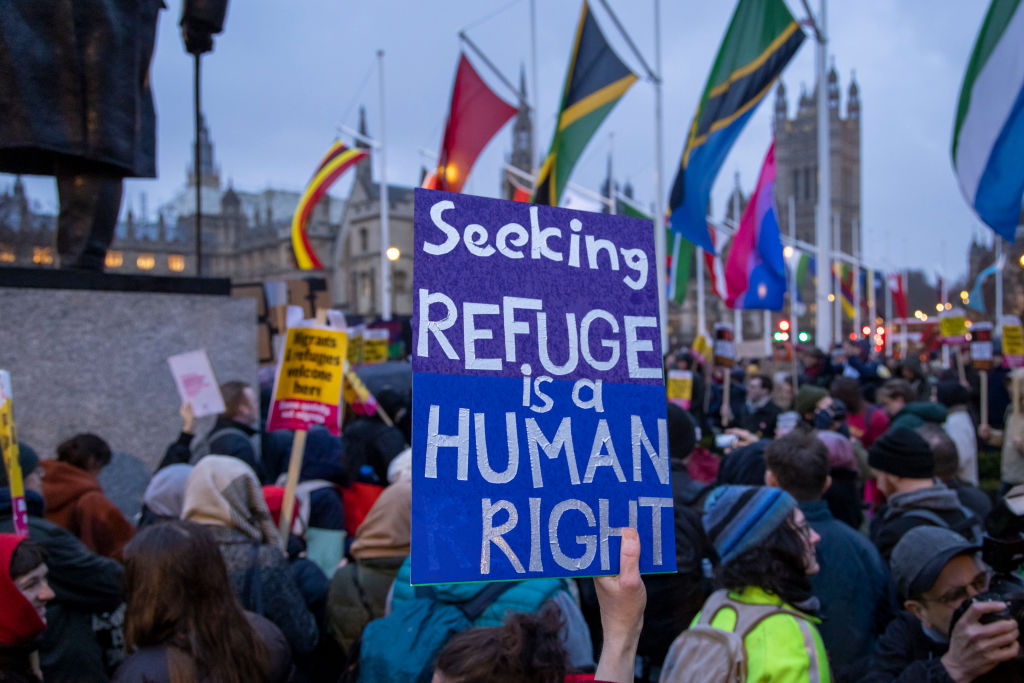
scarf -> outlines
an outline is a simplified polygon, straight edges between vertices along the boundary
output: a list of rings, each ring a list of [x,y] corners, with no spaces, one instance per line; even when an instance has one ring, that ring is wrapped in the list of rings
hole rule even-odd
[[[280,538],[263,497],[261,487],[252,469],[242,461],[231,456],[209,455],[199,460],[188,478],[185,490],[182,519],[199,523],[234,528],[260,544],[280,545]]]

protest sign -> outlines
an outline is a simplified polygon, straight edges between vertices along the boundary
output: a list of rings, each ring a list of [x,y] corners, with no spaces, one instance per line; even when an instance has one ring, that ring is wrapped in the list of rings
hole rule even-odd
[[[714,364],[722,367],[729,368],[733,367],[736,354],[734,340],[734,333],[733,326],[728,323],[719,322],[714,324],[714,343],[713,348]]]
[[[963,310],[958,308],[954,308],[940,314],[940,334],[942,343],[948,345],[961,345],[967,343],[967,336],[966,316]]]
[[[641,538],[641,572],[675,571],[673,510],[658,315],[658,287],[651,221],[416,189],[414,225],[413,422],[412,580],[413,584],[616,574],[622,526],[636,527]]]
[[[371,364],[382,363],[388,360],[389,348],[389,331],[385,329],[376,328],[378,329],[365,329],[363,336],[363,364]]]
[[[332,327],[309,320],[303,320],[287,330],[281,362],[277,369],[267,427],[268,431],[283,429],[306,430],[315,425],[323,425],[334,437],[340,434],[343,375],[347,354],[347,335],[344,326]]]
[[[1020,319],[1016,316],[1004,315],[1000,320],[1002,335],[1002,349],[1005,362],[1008,367],[1015,368],[1024,367],[1024,329],[1021,325]]]
[[[6,470],[13,512],[12,517],[14,533],[21,536],[28,536],[27,507],[25,501],[23,478],[19,458],[19,447],[14,420],[13,405],[13,394],[9,371],[0,370],[0,447],[3,453],[4,466]]]
[[[350,366],[356,366],[362,364],[363,348],[363,337],[365,325],[357,325],[348,328],[348,351],[347,355]]]
[[[971,329],[971,337],[970,350],[972,366],[978,370],[988,370],[992,368],[993,355],[992,332],[993,327],[992,323],[986,322],[977,322],[972,325]]]
[[[693,375],[691,371],[673,369],[668,371],[667,386],[667,396],[669,401],[684,409],[689,409],[692,398],[693,380]]]
[[[168,363],[182,403],[188,403],[192,406],[193,415],[197,418],[225,413],[225,406],[213,369],[205,350],[197,350],[168,357]]]

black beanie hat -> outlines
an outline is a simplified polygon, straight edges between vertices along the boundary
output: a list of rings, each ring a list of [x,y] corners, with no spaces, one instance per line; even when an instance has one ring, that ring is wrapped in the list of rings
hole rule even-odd
[[[696,433],[693,419],[684,409],[673,403],[667,403],[667,419],[670,459],[681,462],[690,456],[696,445]]]
[[[916,431],[903,427],[899,427],[888,431],[873,443],[869,450],[868,462],[871,467],[896,476],[914,479],[926,479],[934,477],[935,465],[933,453],[927,442]]]

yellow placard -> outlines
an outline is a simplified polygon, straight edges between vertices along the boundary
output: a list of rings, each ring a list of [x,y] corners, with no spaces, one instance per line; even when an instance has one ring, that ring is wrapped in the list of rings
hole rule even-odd
[[[698,334],[695,339],[692,348],[692,352],[706,358],[711,354],[711,348],[706,338],[702,334]]]
[[[693,386],[692,371],[669,370],[666,386],[668,400],[688,402],[692,400],[692,390]]]
[[[24,496],[23,474],[20,465],[18,440],[14,420],[10,376],[7,371],[0,370],[0,446],[3,452],[3,464],[7,472],[9,492],[12,504],[14,533],[21,536],[28,536],[27,511]]]
[[[274,397],[275,401],[292,399],[309,400],[335,405],[339,403],[342,392],[344,362],[347,356],[347,335],[345,331],[313,328],[290,328],[287,332],[284,354]]]
[[[354,328],[349,328],[349,335],[347,356],[350,365],[360,365],[363,361],[363,347],[364,343],[363,330],[362,326]]]
[[[951,315],[940,318],[940,334],[944,341],[950,342],[961,341],[965,341],[967,332],[966,321],[966,317],[962,315]]]
[[[1015,356],[1024,356],[1024,327],[1017,325],[1003,325],[1002,330],[1002,349],[1004,355]]]
[[[381,338],[372,338],[364,337],[363,346],[363,363],[367,364],[382,363],[388,360],[388,341],[387,337]]]

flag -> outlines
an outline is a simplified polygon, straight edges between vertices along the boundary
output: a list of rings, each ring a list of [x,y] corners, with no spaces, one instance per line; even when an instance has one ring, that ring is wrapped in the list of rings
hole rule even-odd
[[[808,275],[813,283],[816,276],[816,266],[815,257],[803,252],[798,252],[796,268],[796,292],[797,300],[802,303],[803,301],[801,293],[808,281]]]
[[[889,273],[888,278],[889,288],[893,301],[896,317],[906,319],[908,316],[908,309],[907,298],[902,275],[898,273]]]
[[[1024,100],[1024,10],[1021,0],[992,0],[975,44],[960,92],[952,143],[953,163],[962,192],[983,222],[1008,241],[1014,241],[1024,195]]]
[[[376,415],[378,408],[378,402],[355,372],[349,369],[344,371],[343,398],[350,406],[356,414],[367,416]]]
[[[773,141],[765,157],[756,188],[742,215],[725,267],[726,287],[728,291],[727,305],[731,308],[781,311],[786,290],[786,272],[782,245],[774,205],[774,185],[776,170]]]
[[[610,48],[589,8],[588,2],[584,1],[570,60],[554,135],[548,154],[540,170],[533,198],[534,203],[557,206],[574,165],[597,128],[637,78]]]
[[[363,149],[347,147],[339,141],[335,140],[328,152],[320,162],[298,204],[292,219],[291,238],[294,256],[298,267],[303,270],[322,269],[323,265],[315,253],[309,240],[306,228],[312,211],[316,204],[337,178],[350,167],[368,156],[368,152]]]
[[[804,34],[782,0],[739,0],[711,71],[695,115],[691,123],[681,161],[669,198],[670,220],[672,227],[696,245],[712,250],[705,226],[710,191],[723,161],[747,121],[804,39]]]
[[[855,314],[854,307],[854,292],[853,288],[854,278],[854,268],[851,264],[845,263],[837,263],[833,265],[836,269],[839,286],[839,295],[842,308],[848,318],[853,319]]]
[[[679,305],[684,303],[690,277],[691,267],[693,259],[693,245],[679,235],[672,232],[666,225],[666,251],[667,299]],[[627,216],[652,221],[652,217],[644,213],[628,202],[620,198],[616,202],[616,213]]]
[[[727,283],[722,255],[729,240],[728,234],[724,229],[707,222],[708,238],[712,246],[712,250],[704,250],[704,256],[705,264],[709,272],[712,290],[724,303],[728,298]]]
[[[461,191],[477,158],[487,144],[502,127],[519,111],[496,95],[481,78],[465,55],[461,53],[452,90],[451,101],[436,171],[431,176],[434,185],[430,188],[457,193]]]
[[[564,190],[560,205],[562,208],[595,213],[601,213],[606,207],[604,202],[590,194],[586,194],[570,188]]]
[[[984,280],[999,271],[1002,267],[1004,259],[1002,257],[1000,260],[986,268],[979,273],[971,290],[967,302],[967,306],[984,314],[987,314],[982,287]]]

